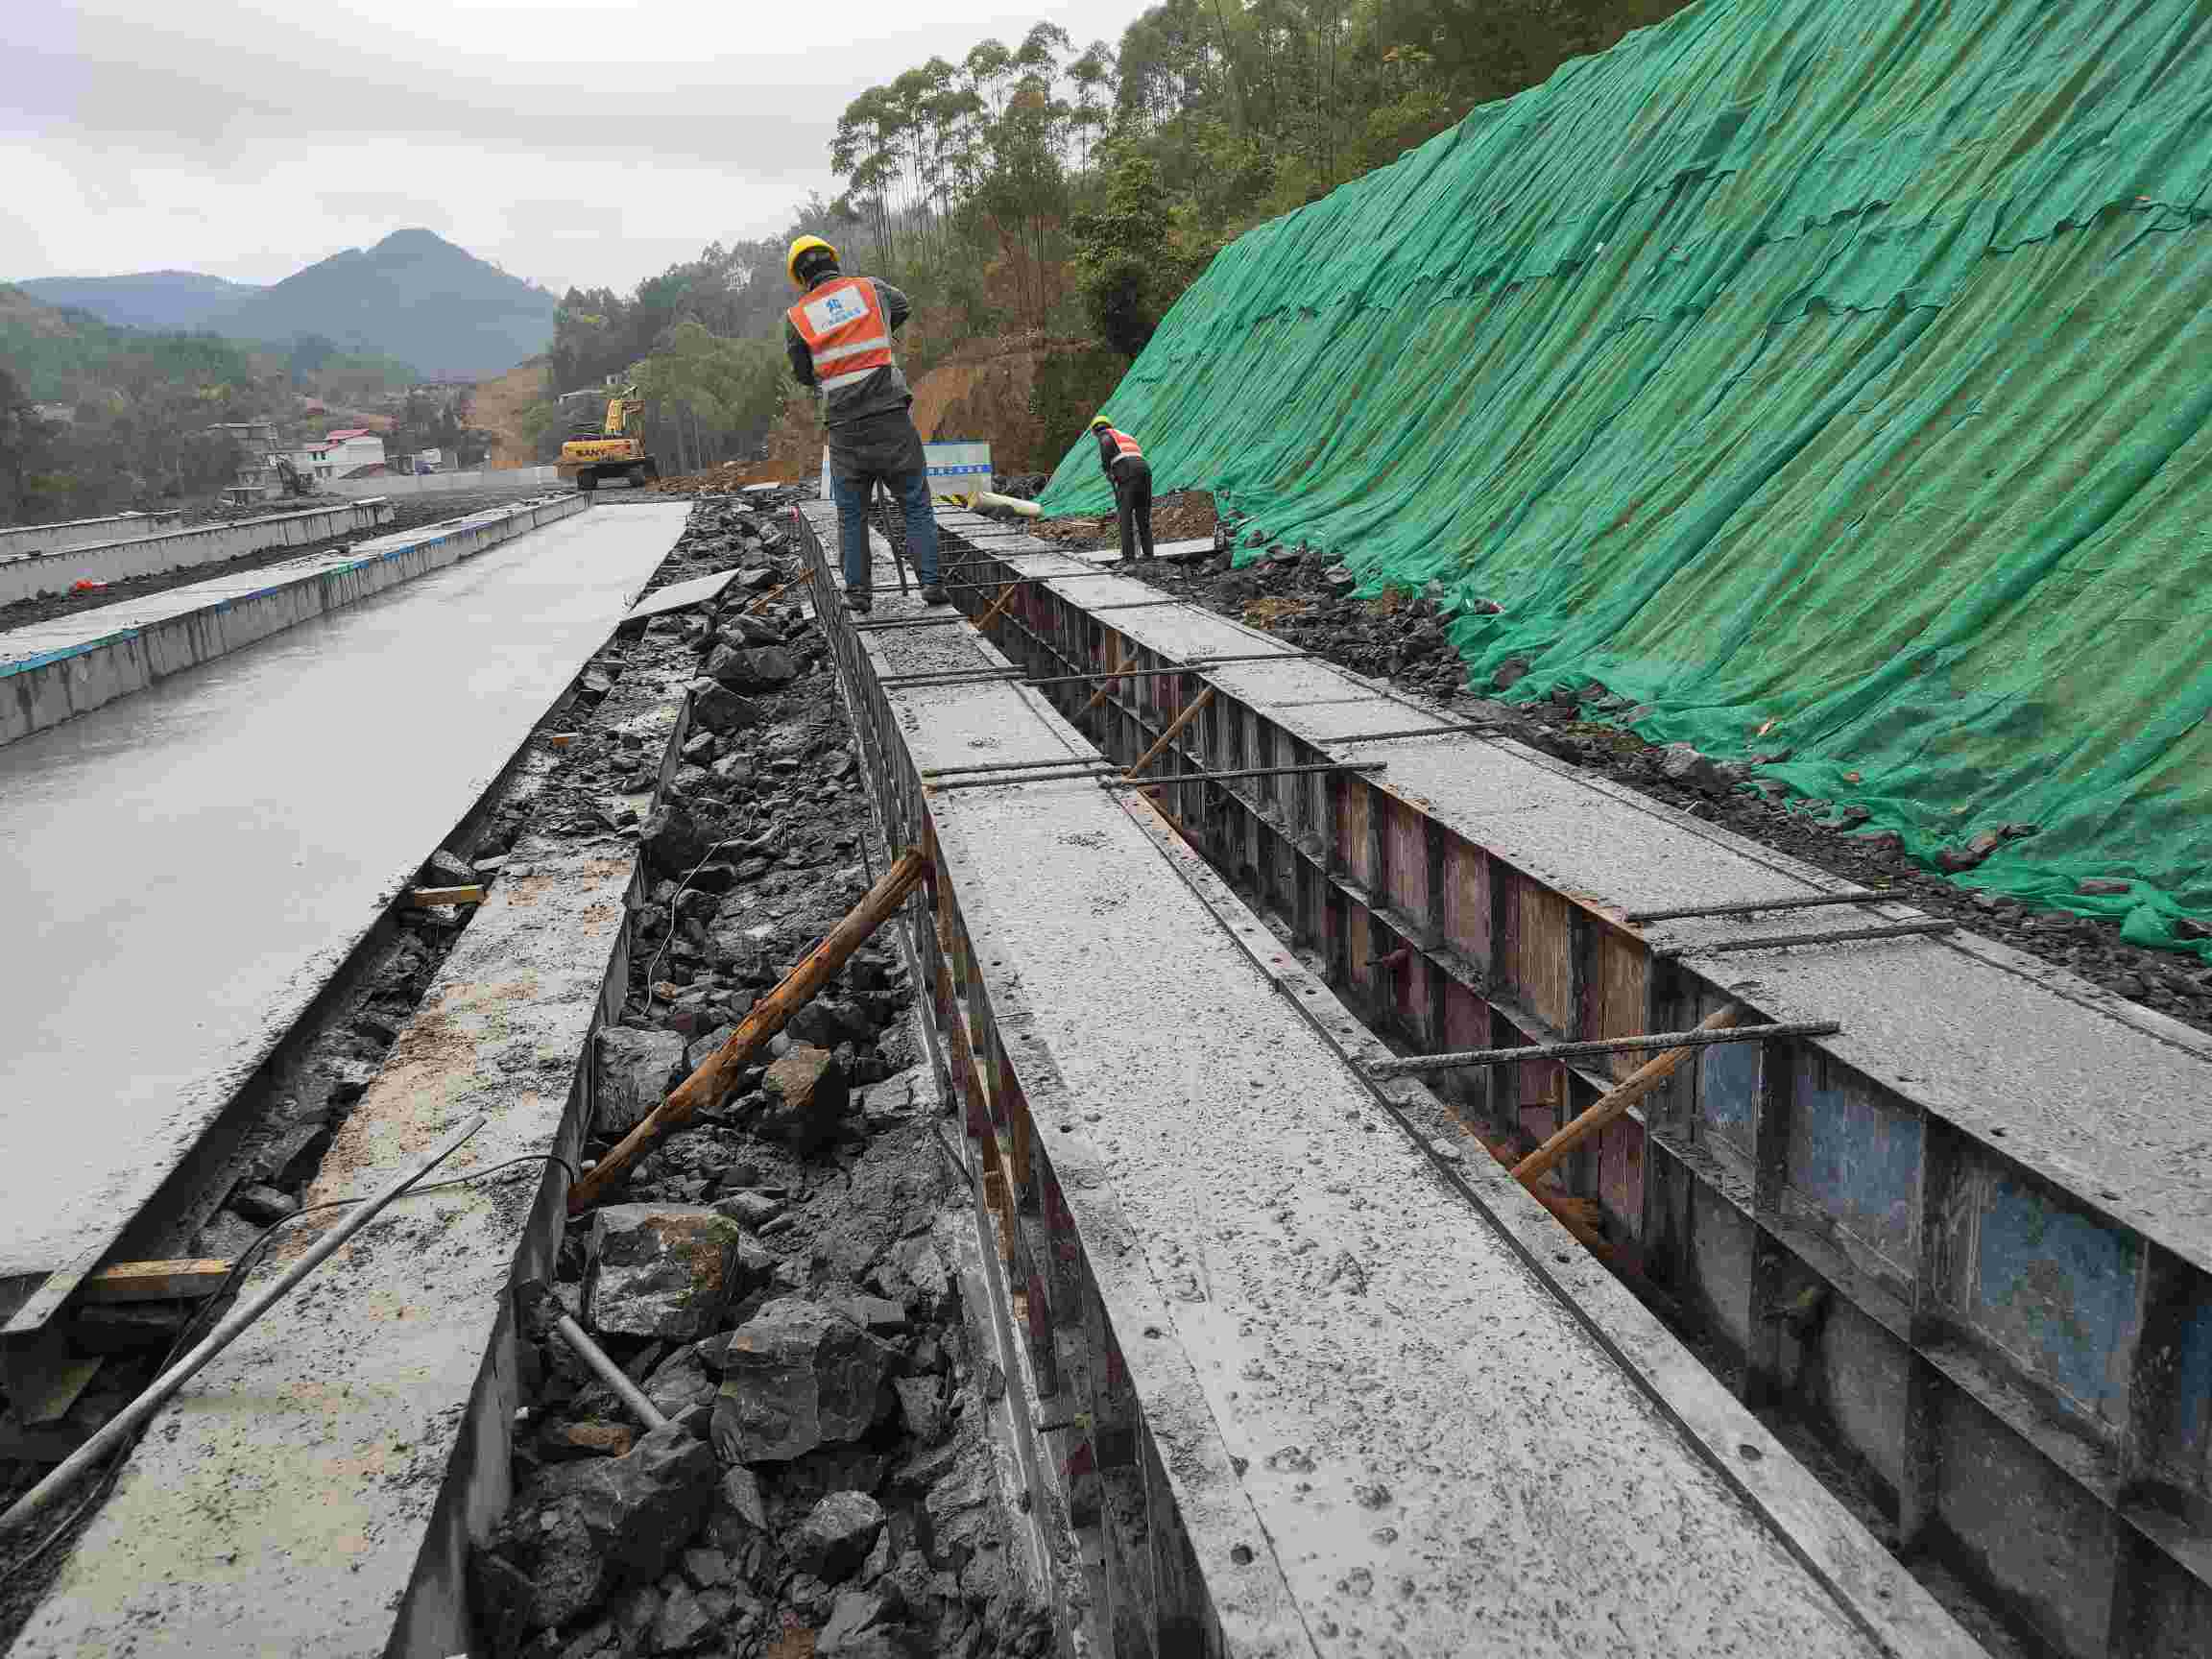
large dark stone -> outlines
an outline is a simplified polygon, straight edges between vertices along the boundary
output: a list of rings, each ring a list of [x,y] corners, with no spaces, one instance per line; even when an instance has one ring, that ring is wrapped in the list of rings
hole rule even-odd
[[[707,668],[709,676],[724,684],[751,688],[766,688],[783,685],[797,678],[802,665],[790,651],[779,645],[762,645],[736,650],[721,645],[709,659]]]
[[[858,1570],[874,1545],[884,1522],[884,1511],[875,1500],[862,1492],[847,1490],[827,1494],[796,1530],[790,1543],[792,1564],[830,1584],[841,1582]]]
[[[486,1608],[485,1629],[494,1632],[503,1653],[517,1652],[524,1636],[569,1623],[623,1590],[656,1580],[702,1524],[711,1501],[717,1466],[708,1447],[674,1426],[649,1433],[625,1456],[557,1465],[529,1501],[517,1503],[475,1559],[478,1591]]]
[[[692,722],[709,733],[724,736],[756,724],[761,719],[758,707],[710,677],[704,676],[689,682]]]
[[[900,1597],[877,1592],[846,1592],[837,1597],[830,1619],[816,1639],[815,1659],[918,1659],[928,1650],[923,1633],[900,1622],[903,1610]]]
[[[629,1204],[603,1207],[594,1212],[588,1248],[585,1324],[603,1333],[690,1342],[709,1333],[735,1290],[740,1227],[712,1211],[697,1207]]]
[[[682,878],[706,855],[709,843],[687,812],[677,806],[664,805],[655,808],[645,819],[639,832],[639,846],[650,867],[661,874]]]
[[[769,1303],[733,1334],[723,1352],[724,1379],[713,1420],[714,1444],[727,1461],[751,1463],[792,1460],[823,1445],[855,1440],[867,1431],[882,1408],[885,1379],[895,1351],[843,1317],[804,1298],[786,1297]]]
[[[765,1099],[755,1124],[758,1132],[805,1151],[832,1138],[849,1097],[844,1070],[832,1054],[818,1047],[797,1043],[770,1066],[760,1084]]]
[[[722,642],[734,648],[743,649],[761,646],[781,646],[784,640],[781,631],[764,619],[740,613],[731,613],[723,617],[717,637]]]
[[[604,1135],[624,1135],[661,1103],[685,1057],[685,1041],[674,1032],[615,1027],[603,1030],[598,1037],[599,1076],[595,1126]]]

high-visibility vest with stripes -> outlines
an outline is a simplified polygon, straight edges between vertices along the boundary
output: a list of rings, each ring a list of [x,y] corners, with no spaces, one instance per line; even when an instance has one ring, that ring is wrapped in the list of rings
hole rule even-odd
[[[871,374],[894,363],[888,321],[873,280],[858,276],[841,276],[814,289],[786,315],[809,351],[817,387],[826,394],[861,382]]]
[[[1118,450],[1117,459],[1127,458],[1142,459],[1142,451],[1135,440],[1118,429],[1110,426],[1106,430],[1114,442]]]

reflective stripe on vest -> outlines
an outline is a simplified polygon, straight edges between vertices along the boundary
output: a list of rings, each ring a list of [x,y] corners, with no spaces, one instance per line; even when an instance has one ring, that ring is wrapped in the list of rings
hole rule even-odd
[[[843,276],[818,287],[787,311],[787,317],[809,351],[817,386],[826,393],[860,382],[894,362],[888,324],[874,283],[865,277]]]
[[[1115,443],[1118,452],[1118,459],[1126,457],[1142,458],[1142,452],[1136,441],[1117,428],[1108,427],[1108,431]]]

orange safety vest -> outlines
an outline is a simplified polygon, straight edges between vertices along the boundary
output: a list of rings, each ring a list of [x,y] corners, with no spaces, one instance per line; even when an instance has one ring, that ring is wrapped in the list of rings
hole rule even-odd
[[[894,363],[888,321],[874,283],[866,277],[841,276],[815,289],[787,311],[787,317],[809,351],[817,387],[826,394],[855,384]]]
[[[1142,449],[1134,439],[1117,428],[1109,426],[1106,430],[1113,440],[1118,452],[1117,458],[1142,458]]]

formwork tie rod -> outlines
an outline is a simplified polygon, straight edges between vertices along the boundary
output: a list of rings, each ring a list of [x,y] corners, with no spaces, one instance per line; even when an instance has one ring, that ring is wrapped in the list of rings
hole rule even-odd
[[[1319,744],[1341,745],[1436,735],[1491,736],[1508,729],[1492,726],[1467,725],[1433,725],[1342,736],[1329,736],[1315,739]]]
[[[1087,568],[1079,571],[989,579],[973,583],[945,584],[950,590],[993,589],[1007,586],[1037,585],[1054,581],[1121,577],[1127,579],[1121,570]]]
[[[1403,1057],[1376,1062],[1365,1068],[1370,1076],[1386,1077],[1465,1068],[1484,1068],[1535,1060],[1568,1060],[1610,1054],[1702,1046],[1785,1038],[1806,1038],[1837,1035],[1842,1027],[1836,1022],[1802,1022],[1652,1034],[1599,1040],[1578,1041]]]
[[[1859,905],[1903,902],[1899,894],[1865,891],[1851,893],[1818,893],[1783,898],[1627,913],[1623,920],[1630,925],[1644,925],[1665,921],[1721,917],[1835,905]]]
[[[1215,782],[1240,779],[1355,772],[1374,772],[1385,769],[1382,762],[1348,762],[1240,769],[1216,772],[1196,771],[1159,777],[1100,777],[1094,770],[958,778],[926,785],[931,792],[1064,781],[1095,781],[1105,788],[1152,788],[1183,783]]]
[[[1071,684],[1092,684],[1127,679],[1166,677],[1217,666],[1248,662],[1267,662],[1310,660],[1311,653],[1284,651],[1234,655],[1201,659],[1177,665],[1151,669],[1118,669],[1022,680],[1022,684],[1034,686]],[[906,675],[885,676],[877,681],[878,685],[909,687],[941,685],[987,684],[998,680],[1018,680],[1025,671],[1017,665],[965,670],[920,671]]]
[[[998,762],[926,769],[919,775],[926,781],[951,776],[1073,767],[1089,767],[1117,768],[1117,763],[1103,758],[1093,759],[1077,756],[1061,756],[1053,758]]]
[[[888,619],[871,622],[857,622],[851,625],[855,632],[879,632],[913,628],[955,625],[965,623],[967,617],[957,614],[944,616]]]
[[[1660,953],[1671,958],[1693,954],[1725,954],[1792,947],[1847,944],[1893,938],[1940,935],[1956,931],[1957,924],[1948,921],[1936,920],[1866,928],[1760,937],[1673,947]]]

